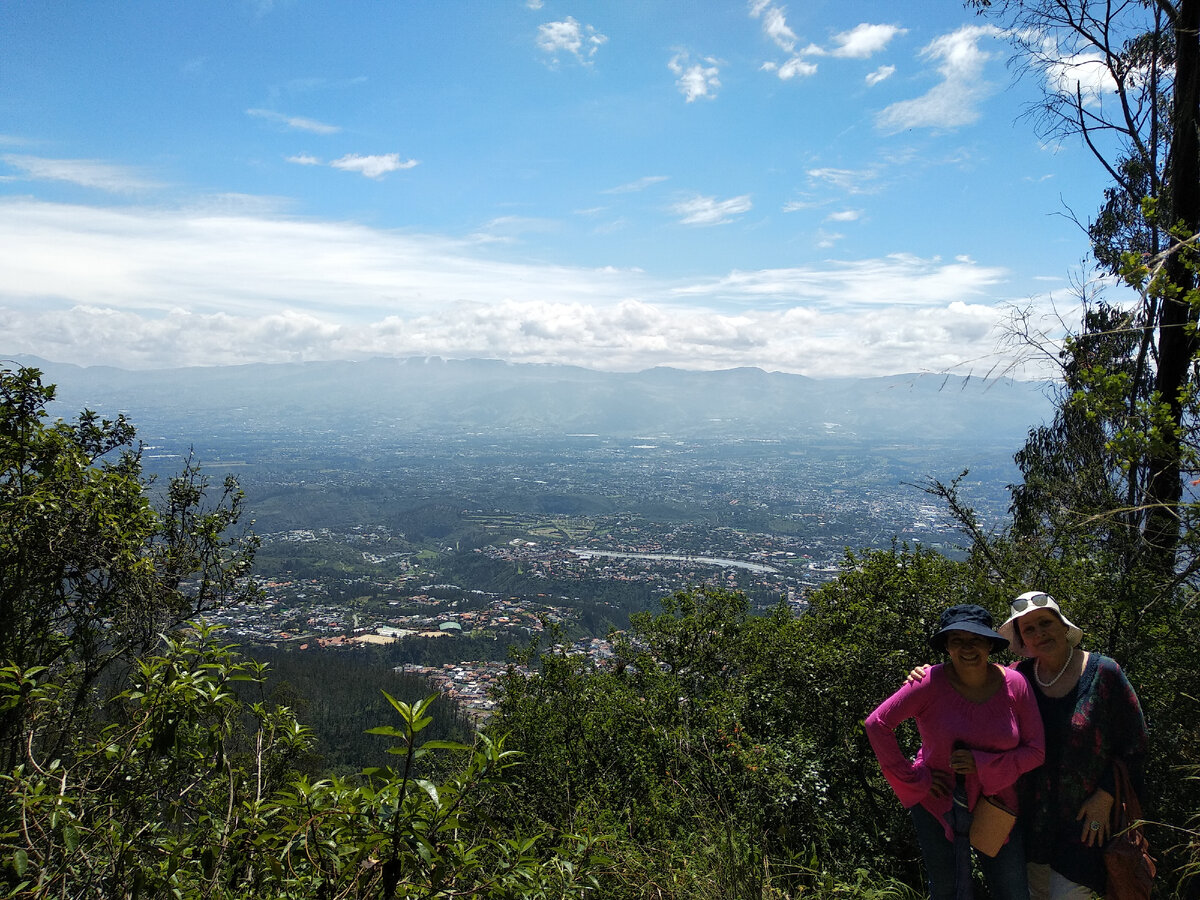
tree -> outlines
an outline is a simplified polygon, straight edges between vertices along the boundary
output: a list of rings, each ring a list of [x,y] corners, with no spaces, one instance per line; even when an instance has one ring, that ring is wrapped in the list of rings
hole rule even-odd
[[[332,900],[355,897],[407,900],[598,897],[593,873],[603,862],[596,839],[578,835],[516,832],[486,819],[490,795],[500,789],[519,760],[503,743],[480,739],[474,747],[423,738],[437,694],[411,704],[389,698],[394,722],[369,731],[388,740],[395,766],[368,769],[354,778],[308,778],[295,775],[291,764],[310,749],[311,735],[289,709],[244,699],[248,686],[261,683],[264,666],[235,658],[232,646],[218,643],[218,630],[198,624],[165,639],[160,652],[143,656],[111,702],[113,722],[71,734],[64,759],[30,753],[23,764],[0,773],[0,890],[5,896],[34,900],[67,897],[175,897],[184,900]],[[56,685],[31,681],[11,667],[0,668],[0,706],[20,695],[28,706],[27,728],[36,729],[59,713]],[[429,778],[430,758],[448,753],[459,757],[444,778]]]
[[[1001,16],[1017,48],[1019,63],[1046,80],[1043,101],[1034,111],[1044,132],[1081,139],[1112,179],[1101,210],[1089,229],[1098,263],[1135,289],[1140,304],[1122,318],[1111,306],[1085,314],[1079,339],[1084,342],[1120,332],[1128,349],[1077,370],[1072,402],[1086,401],[1094,393],[1100,406],[1112,403],[1114,390],[1104,363],[1119,359],[1125,367],[1120,388],[1126,411],[1119,421],[1101,416],[1100,437],[1114,445],[1127,496],[1112,510],[1136,539],[1137,566],[1165,587],[1176,582],[1181,545],[1192,528],[1183,491],[1184,476],[1196,470],[1194,407],[1200,349],[1195,241],[1200,229],[1200,0],[968,0],[968,6]],[[1064,351],[1067,366],[1076,365],[1078,345]],[[1182,562],[1190,575],[1196,549],[1190,546]],[[1096,420],[1084,403],[1083,417]],[[1070,415],[1058,424],[1071,427]]]
[[[745,596],[712,588],[693,588],[664,599],[662,613],[634,615],[612,666],[598,672],[582,657],[559,652],[543,654],[532,679],[513,672],[506,680],[487,734],[507,734],[509,746],[525,753],[526,765],[514,776],[512,803],[501,808],[504,818],[571,830],[608,832],[614,867],[602,884],[611,898],[671,897],[908,896],[899,878],[919,886],[919,852],[905,812],[883,780],[861,724],[870,711],[900,685],[912,664],[929,659],[928,637],[942,608],[986,596],[999,608],[1001,595],[972,567],[925,550],[896,549],[847,555],[840,578],[813,594],[809,613],[798,616],[784,603],[767,616],[749,616]],[[877,892],[852,887],[865,876]]]
[[[128,665],[156,644],[161,632],[207,610],[255,597],[249,574],[257,541],[252,535],[231,532],[242,515],[242,493],[233,479],[226,479],[216,497],[193,459],[161,489],[142,477],[140,450],[134,446],[135,430],[123,416],[111,421],[85,409],[74,423],[48,420],[47,405],[55,399],[54,386],[44,386],[38,369],[0,370],[0,664],[23,673],[39,670],[39,681],[52,680],[62,688],[63,713],[38,734],[38,741],[51,745],[69,733],[79,715],[86,711],[98,678],[118,660]],[[0,746],[4,763],[11,765],[23,752],[14,742],[25,707],[18,702],[0,712]]]

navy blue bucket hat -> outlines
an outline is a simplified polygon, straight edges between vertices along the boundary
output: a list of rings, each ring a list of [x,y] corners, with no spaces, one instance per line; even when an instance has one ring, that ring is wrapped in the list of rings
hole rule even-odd
[[[946,651],[948,634],[952,631],[963,631],[983,636],[991,640],[991,651],[995,652],[1008,648],[1009,640],[993,629],[993,617],[985,608],[974,604],[964,604],[949,607],[939,617],[938,630],[929,640],[930,646],[941,653]]]

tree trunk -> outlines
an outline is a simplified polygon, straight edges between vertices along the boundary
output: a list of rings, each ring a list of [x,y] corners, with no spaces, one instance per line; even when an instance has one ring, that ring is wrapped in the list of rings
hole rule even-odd
[[[1160,441],[1151,451],[1148,461],[1151,478],[1146,499],[1148,510],[1145,536],[1157,571],[1166,578],[1173,576],[1180,533],[1178,506],[1182,496],[1181,450],[1184,389],[1199,346],[1194,328],[1198,318],[1185,297],[1195,286],[1196,278],[1186,254],[1173,253],[1165,266],[1170,292],[1161,302],[1156,390],[1168,407],[1175,434]],[[1177,52],[1173,112],[1173,141],[1169,177],[1170,200],[1169,225],[1182,227],[1188,236],[1200,232],[1200,145],[1198,105],[1200,97],[1200,0],[1179,0],[1174,25]]]

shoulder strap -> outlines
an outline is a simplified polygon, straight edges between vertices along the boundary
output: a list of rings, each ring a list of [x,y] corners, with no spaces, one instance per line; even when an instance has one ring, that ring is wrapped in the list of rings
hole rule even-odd
[[[1124,761],[1119,758],[1114,758],[1113,762],[1115,791],[1113,809],[1114,831],[1124,829],[1132,822],[1141,818],[1141,809],[1139,800],[1131,784],[1127,766]]]

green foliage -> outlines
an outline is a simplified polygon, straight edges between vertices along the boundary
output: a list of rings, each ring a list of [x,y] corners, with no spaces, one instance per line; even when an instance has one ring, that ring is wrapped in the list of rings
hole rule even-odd
[[[667,598],[659,615],[637,614],[611,668],[594,671],[583,657],[554,652],[541,655],[539,672],[529,679],[510,671],[487,733],[503,733],[527,757],[502,812],[518,821],[612,833],[615,865],[603,882],[608,896],[729,897],[870,895],[865,882],[904,894],[903,882],[919,886],[918,850],[903,810],[882,779],[861,725],[868,712],[901,684],[911,665],[928,657],[927,639],[945,606],[995,595],[971,567],[926,551],[895,548],[847,558],[840,579],[814,594],[809,614],[797,616],[782,604],[771,616],[748,616],[746,597],[702,586]]]
[[[1200,784],[1188,774],[1200,752],[1200,633],[1188,573],[1166,588],[1140,542],[1141,513],[1123,503],[1149,475],[1140,461],[1177,435],[1154,394],[1136,399],[1139,348],[1119,310],[1100,308],[1087,331],[1068,344],[1070,380],[1054,424],[1035,432],[1018,460],[1026,480],[1015,491],[1013,529],[988,536],[951,486],[933,483],[974,540],[962,562],[908,546],[846,555],[840,576],[814,593],[804,616],[781,604],[767,616],[751,616],[746,596],[705,586],[664,599],[660,613],[634,612],[611,665],[601,669],[562,650],[516,654],[536,675],[509,669],[489,725],[468,745],[430,714],[434,700],[363,668],[355,678],[318,666],[292,679],[338,681],[341,692],[298,691],[269,679],[263,663],[241,659],[203,623],[180,628],[182,615],[254,595],[247,577],[255,540],[228,534],[238,522],[241,494],[231,481],[214,502],[193,463],[159,490],[143,480],[130,426],[83,414],[76,425],[43,422],[52,393],[31,370],[0,373],[0,540],[1,592],[0,718],[7,761],[0,771],[0,891],[7,895],[213,898],[458,897],[764,898],[823,897],[907,898],[920,893],[919,854],[906,816],[880,775],[860,723],[928,653],[927,641],[942,608],[977,601],[1002,616],[1007,598],[1033,584],[1059,595],[1094,647],[1119,659],[1139,691],[1154,734],[1148,809],[1166,826],[1153,837],[1167,870],[1194,871]],[[318,773],[312,763],[316,738],[287,701],[306,693],[340,707],[317,719],[361,732],[372,701],[393,721],[365,731],[387,763],[344,774]]]
[[[263,700],[264,665],[239,659],[206,624],[184,624],[187,616],[256,595],[248,576],[257,540],[230,532],[239,521],[242,495],[231,479],[214,499],[193,461],[161,488],[143,479],[132,426],[84,412],[76,424],[44,421],[55,389],[42,386],[37,370],[0,371],[0,741],[0,893],[15,897],[335,898],[582,897],[594,894],[591,870],[604,863],[597,838],[546,829],[522,833],[496,825],[486,813],[519,757],[499,740],[481,738],[475,746],[424,738],[433,697],[412,703],[385,697],[399,723],[370,730],[389,739],[400,766],[373,768],[349,778],[309,778],[296,771],[311,760],[312,736],[290,708]],[[101,686],[114,693],[103,703]]]
[[[65,896],[218,898],[331,897],[437,898],[585,897],[596,884],[589,871],[605,862],[596,839],[558,833],[519,834],[496,829],[483,814],[490,794],[504,783],[519,756],[501,742],[481,738],[475,747],[447,741],[420,741],[434,696],[409,705],[388,697],[398,723],[369,730],[390,740],[398,766],[369,770],[356,780],[295,778],[291,765],[307,748],[312,737],[287,708],[241,700],[233,684],[262,682],[263,666],[234,658],[231,646],[217,644],[214,629],[199,624],[192,633],[167,640],[163,653],[146,656],[110,706],[113,721],[97,732],[79,734],[65,757],[48,760],[31,756],[0,777],[0,849],[8,862],[0,877],[6,895],[31,898]],[[56,714],[58,692],[31,671],[0,670],[0,696],[25,695],[31,730]],[[422,757],[446,752],[467,757],[441,784],[420,775]]]
[[[268,699],[290,707],[312,730],[314,756],[305,769],[313,774],[352,775],[367,767],[387,764],[388,756],[380,741],[363,731],[363,723],[377,721],[391,714],[392,709],[382,691],[409,702],[424,697],[430,692],[427,679],[397,673],[385,655],[372,650],[327,652],[286,650],[257,645],[242,646],[243,655],[267,665],[263,683]],[[439,702],[434,723],[423,732],[427,738],[466,740],[473,730],[471,721],[452,699]],[[432,646],[446,641],[428,641]]]
[[[254,597],[255,591],[247,576],[257,541],[250,535],[228,534],[240,519],[242,496],[235,482],[228,479],[216,499],[210,496],[209,484],[192,460],[161,489],[157,504],[141,474],[140,452],[133,448],[134,429],[122,416],[112,422],[85,410],[74,424],[47,421],[46,405],[54,398],[54,387],[43,386],[37,369],[0,370],[0,661],[24,672],[35,666],[48,667],[62,692],[63,711],[35,737],[46,748],[62,741],[90,707],[91,690],[105,670],[117,660],[129,665],[157,642],[159,632],[205,610]],[[18,701],[0,713],[0,761],[9,766],[19,757],[16,737],[24,728],[25,705]]]

